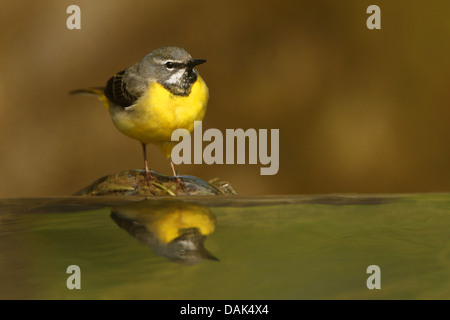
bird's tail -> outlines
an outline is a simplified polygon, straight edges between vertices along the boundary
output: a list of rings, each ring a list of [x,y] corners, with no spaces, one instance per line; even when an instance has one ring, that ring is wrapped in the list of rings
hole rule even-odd
[[[79,95],[86,94],[93,95],[97,96],[100,101],[104,104],[108,111],[110,107],[109,101],[105,95],[104,92],[104,88],[100,87],[94,87],[92,88],[78,89],[68,92],[72,95]]]

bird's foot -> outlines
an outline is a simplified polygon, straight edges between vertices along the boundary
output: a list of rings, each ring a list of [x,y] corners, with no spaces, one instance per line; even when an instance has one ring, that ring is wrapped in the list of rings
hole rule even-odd
[[[175,176],[175,177],[177,181],[176,190],[176,194],[178,195],[180,193],[187,193],[188,189],[186,185],[182,180],[181,178]]]
[[[151,195],[156,195],[157,193],[155,187],[152,182],[158,182],[158,180],[153,176],[149,170],[145,170],[145,179],[148,189],[148,190]]]

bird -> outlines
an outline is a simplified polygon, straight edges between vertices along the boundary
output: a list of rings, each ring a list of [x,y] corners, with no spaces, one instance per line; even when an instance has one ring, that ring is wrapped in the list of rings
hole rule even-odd
[[[189,203],[172,199],[166,199],[156,200],[145,199],[141,201],[136,201],[112,207],[110,216],[119,227],[125,230],[132,236],[139,240],[142,244],[150,246],[155,254],[163,256],[174,262],[190,265],[194,264],[206,259],[216,261],[220,260],[211,253],[204,247],[204,243],[208,236],[214,232],[216,227],[216,217],[209,207],[195,203]]]
[[[194,129],[194,122],[203,120],[206,112],[209,95],[209,90],[205,82],[195,67],[206,62],[206,59],[194,59],[185,49],[174,46],[165,46],[156,49],[147,54],[142,60],[110,77],[105,87],[96,87],[71,91],[72,94],[88,93],[96,95],[107,109],[116,128],[125,135],[140,142],[142,147],[147,183],[153,178],[150,171],[147,156],[147,144],[157,145],[169,160],[172,171],[178,182],[182,182],[177,176],[174,164],[171,158],[171,151],[178,142],[171,141],[172,132],[177,129],[185,129],[192,133]]]

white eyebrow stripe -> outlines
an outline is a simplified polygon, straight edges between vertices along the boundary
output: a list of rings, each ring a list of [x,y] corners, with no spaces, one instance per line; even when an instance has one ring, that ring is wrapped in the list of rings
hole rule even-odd
[[[185,63],[181,60],[177,60],[171,59],[163,60],[157,59],[154,61],[162,65],[166,64],[167,62],[180,63],[180,64]]]

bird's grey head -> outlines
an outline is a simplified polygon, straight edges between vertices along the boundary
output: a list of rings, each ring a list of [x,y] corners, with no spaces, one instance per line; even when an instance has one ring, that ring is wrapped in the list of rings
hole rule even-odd
[[[190,229],[179,230],[183,233],[164,247],[160,247],[158,252],[153,247],[155,254],[161,254],[173,261],[181,264],[192,265],[200,262],[206,259],[216,261],[220,260],[204,248],[204,243],[206,236],[202,235],[198,228],[188,228]]]
[[[156,49],[143,58],[143,59],[138,65],[139,73],[145,74],[159,83],[176,95],[189,95],[193,84],[197,79],[198,73],[194,68],[194,67],[207,61],[203,59],[193,59],[187,51],[178,47],[171,47],[167,46]]]

